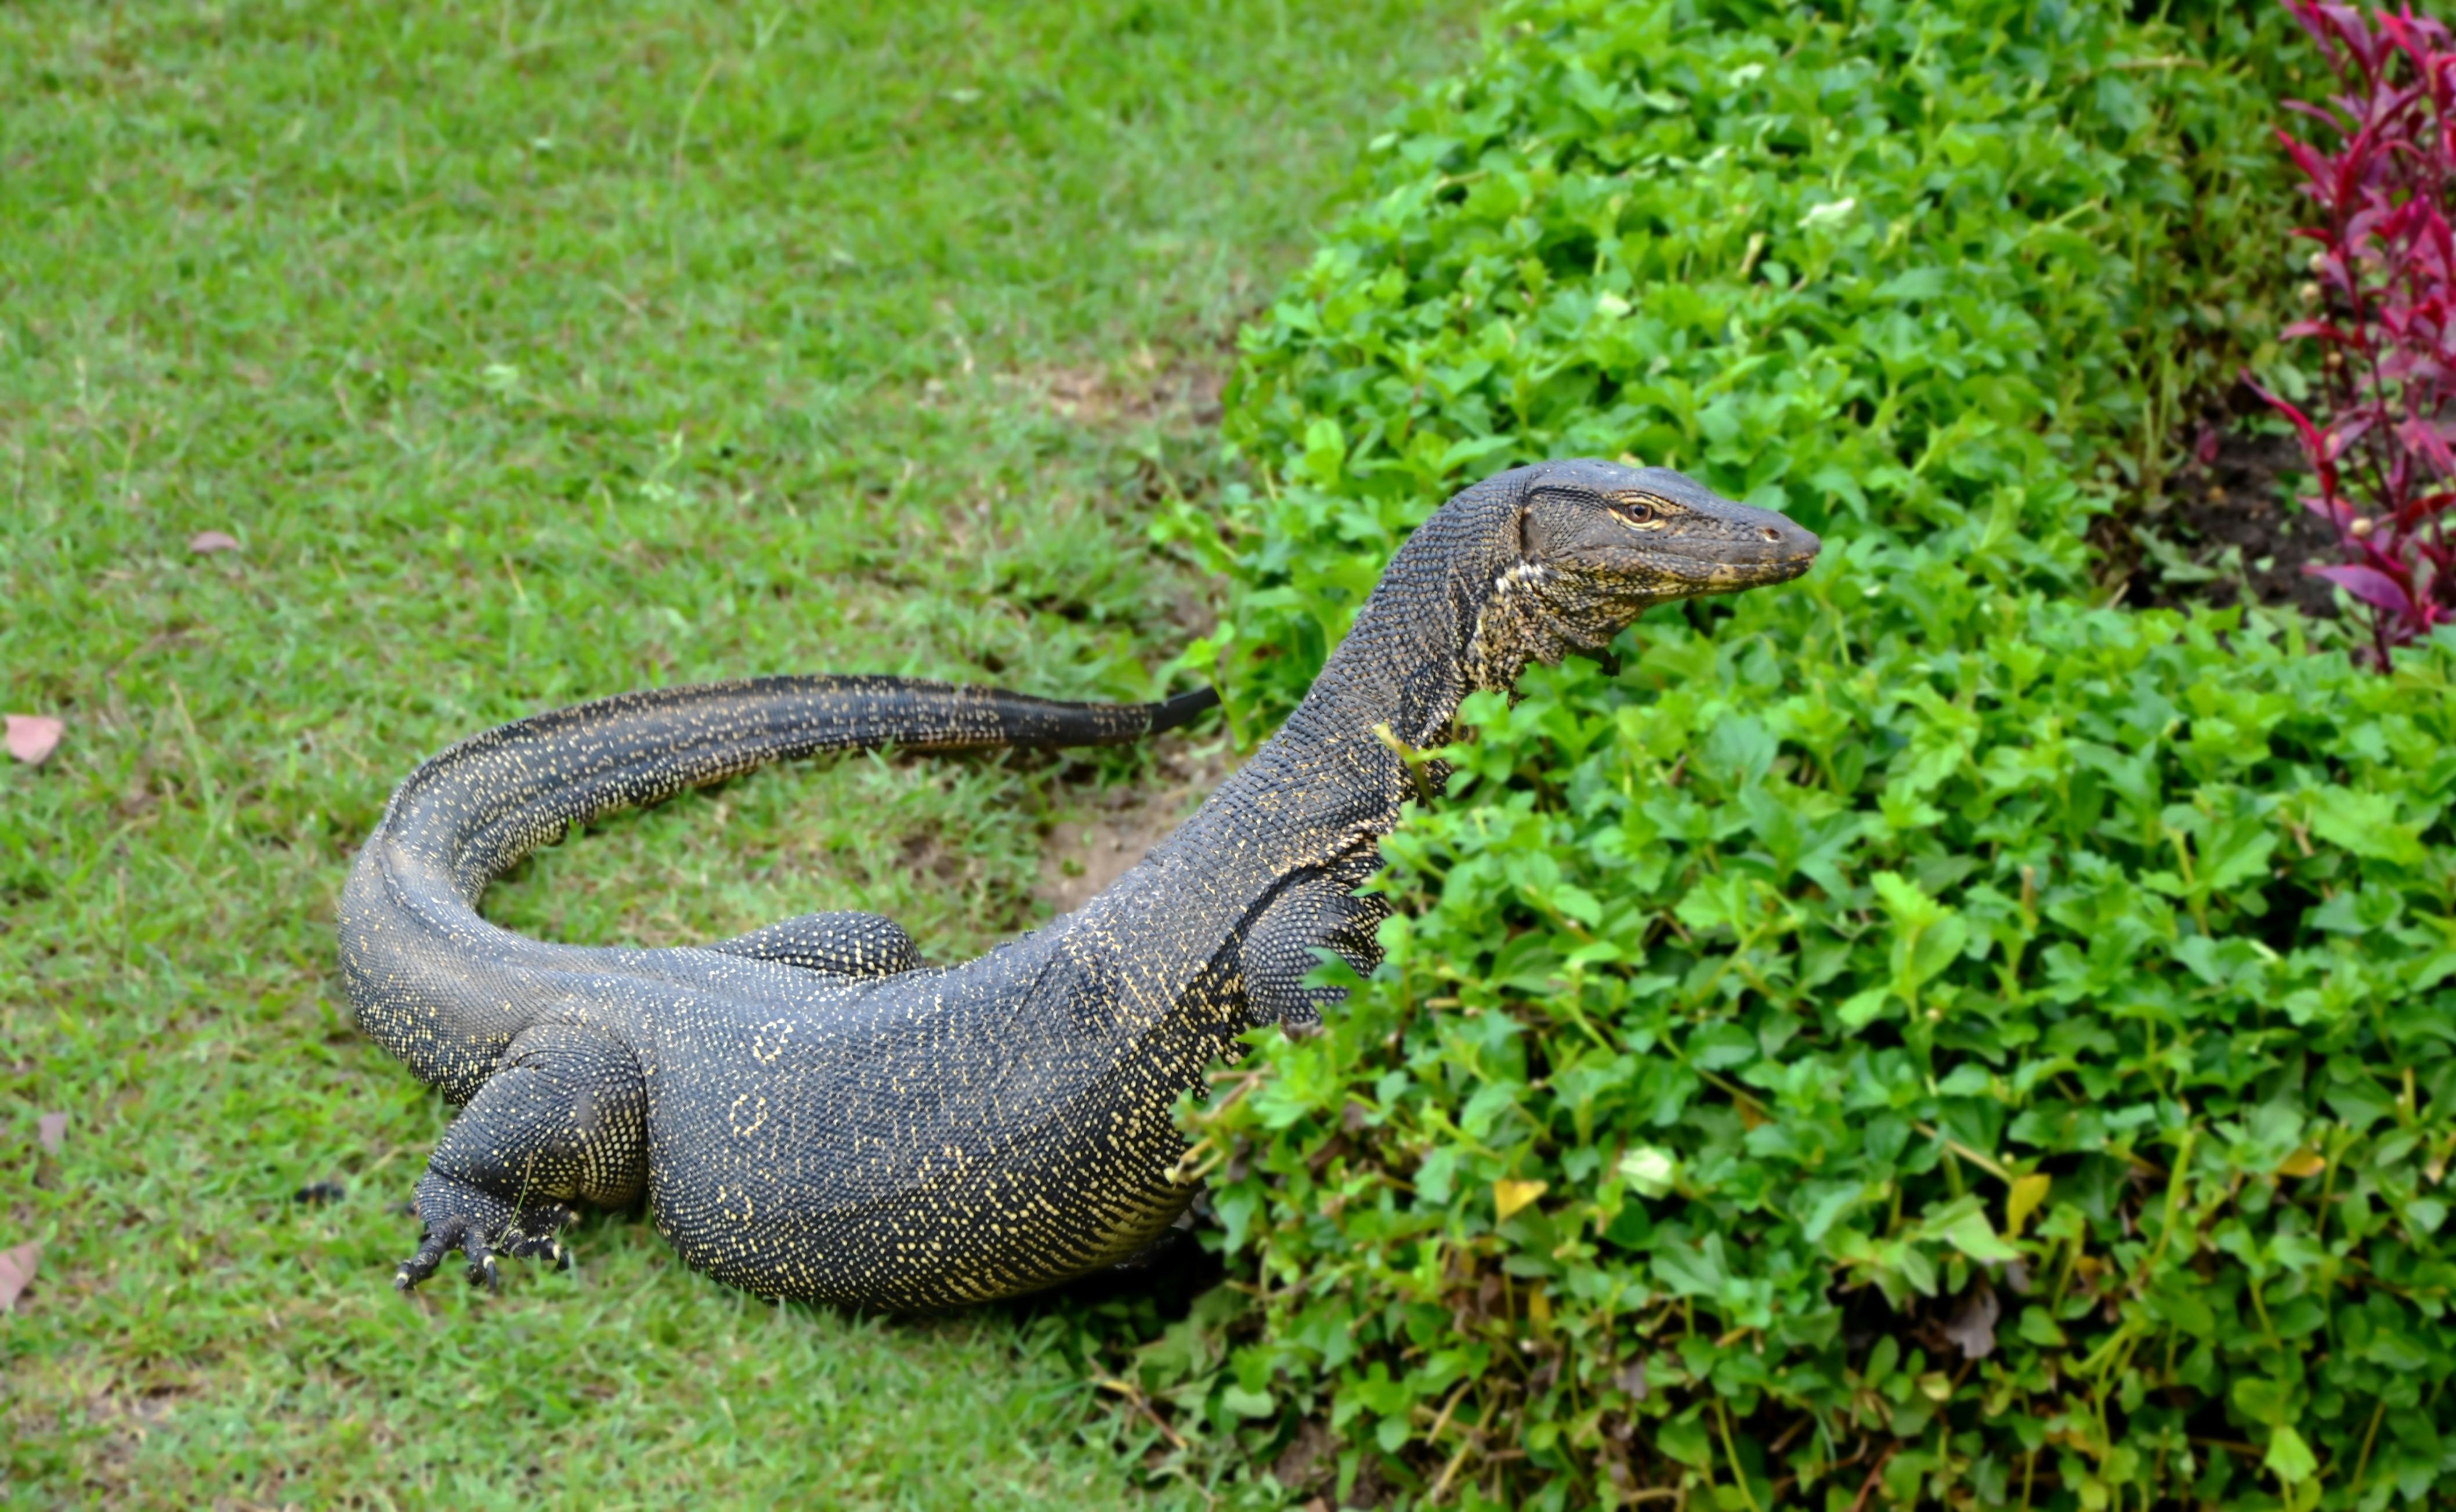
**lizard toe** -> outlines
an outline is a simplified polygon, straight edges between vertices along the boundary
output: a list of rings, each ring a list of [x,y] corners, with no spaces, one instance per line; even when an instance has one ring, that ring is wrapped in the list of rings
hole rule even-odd
[[[433,1275],[446,1256],[460,1244],[467,1224],[466,1219],[455,1214],[428,1227],[416,1253],[399,1263],[395,1279],[395,1288],[404,1294],[410,1293]]]
[[[420,1184],[416,1207],[426,1226],[418,1253],[400,1263],[394,1283],[406,1294],[431,1277],[454,1250],[463,1253],[468,1283],[497,1293],[501,1287],[503,1258],[552,1260],[558,1270],[569,1270],[569,1256],[558,1236],[579,1216],[575,1209],[559,1201],[536,1201],[519,1208],[472,1184],[430,1174]]]
[[[495,1251],[500,1255],[525,1259],[551,1259],[558,1270],[569,1269],[569,1254],[558,1236],[564,1227],[578,1220],[576,1212],[558,1203],[523,1211],[518,1221],[502,1230],[494,1240]]]

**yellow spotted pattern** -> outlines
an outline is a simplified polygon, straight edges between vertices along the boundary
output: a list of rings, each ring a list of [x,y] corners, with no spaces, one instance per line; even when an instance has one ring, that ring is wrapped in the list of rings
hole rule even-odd
[[[1443,774],[1413,753],[1441,744],[1466,691],[1509,685],[1528,660],[1601,644],[1652,599],[1774,582],[1804,568],[1816,541],[1778,516],[1720,501],[1675,474],[1573,461],[1505,473],[1451,500],[1410,539],[1287,725],[1176,834],[1084,909],[963,965],[930,969],[892,922],[859,913],[813,914],[710,947],[650,950],[568,947],[516,937],[481,920],[475,906],[488,880],[571,824],[784,758],[879,744],[937,750],[1129,741],[1208,707],[1204,694],[1148,706],[1065,705],[982,689],[877,678],[777,678],[628,695],[525,720],[467,741],[420,768],[398,791],[344,890],[339,930],[349,990],[363,1031],[465,1108],[437,1148],[416,1195],[428,1236],[399,1277],[415,1285],[456,1248],[489,1280],[497,1255],[556,1257],[572,1203],[646,1200],[658,1228],[691,1265],[759,1295],[926,1309],[1023,1293],[1130,1257],[1162,1233],[1190,1200],[1174,1106],[1257,1022],[1309,1023],[1337,994],[1301,985],[1320,947],[1370,971],[1379,903],[1354,897],[1404,804]],[[1662,505],[1647,536],[1609,525],[1638,489]]]

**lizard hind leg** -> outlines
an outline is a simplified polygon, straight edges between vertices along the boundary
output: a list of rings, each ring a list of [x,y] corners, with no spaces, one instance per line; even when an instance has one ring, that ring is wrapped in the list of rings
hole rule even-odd
[[[881,914],[845,910],[817,912],[794,917],[705,947],[719,952],[779,962],[830,974],[854,977],[887,976],[914,969],[924,964],[916,947],[904,928]]]
[[[637,1200],[646,1186],[645,1086],[636,1056],[612,1038],[578,1026],[556,1024],[534,1027],[514,1039],[498,1070],[448,1128],[415,1192],[415,1207],[425,1230],[419,1250],[399,1266],[395,1284],[405,1293],[431,1277],[454,1249],[464,1253],[470,1283],[498,1287],[498,1257],[546,1258],[568,1267],[560,1234],[578,1217],[576,1200],[619,1207]]]

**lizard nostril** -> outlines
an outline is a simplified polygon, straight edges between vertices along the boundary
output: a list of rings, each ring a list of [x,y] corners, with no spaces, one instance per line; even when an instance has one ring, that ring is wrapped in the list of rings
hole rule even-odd
[[[1764,527],[1761,532],[1764,540],[1770,542],[1776,542],[1779,539],[1778,532],[1771,527]]]

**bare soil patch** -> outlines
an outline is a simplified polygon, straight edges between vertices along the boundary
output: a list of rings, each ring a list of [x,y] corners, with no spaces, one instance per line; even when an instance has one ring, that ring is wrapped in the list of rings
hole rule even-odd
[[[1211,430],[1221,418],[1221,393],[1234,354],[1217,353],[1164,358],[1146,346],[1121,361],[1064,367],[1052,366],[996,375],[998,384],[1034,394],[1048,409],[1071,423],[1095,429],[1125,425],[1154,424],[1169,430]]]
[[[1185,821],[1236,765],[1225,737],[1213,734],[1198,744],[1164,735],[1156,746],[1153,781],[1135,787],[1120,787],[1089,796],[1096,807],[1089,818],[1058,824],[1044,845],[1035,895],[1061,915],[1078,909],[1117,879]]]
[[[2100,536],[2113,581],[2123,582],[2127,602],[2149,606],[2177,607],[2196,603],[2222,607],[2245,602],[2296,608],[2312,617],[2334,618],[2337,612],[2331,584],[2303,571],[2307,563],[2334,561],[2335,541],[2326,525],[2302,506],[2297,484],[2306,465],[2293,438],[2256,431],[2246,414],[2237,413],[2205,419],[2182,438],[2186,461],[2169,478],[2158,509],[2131,520],[2128,539],[2119,530]]]

